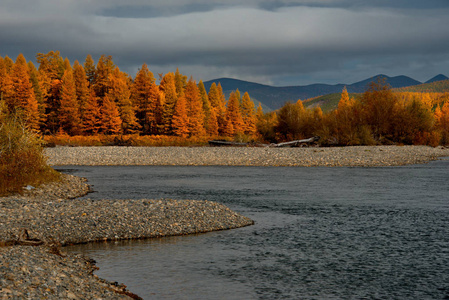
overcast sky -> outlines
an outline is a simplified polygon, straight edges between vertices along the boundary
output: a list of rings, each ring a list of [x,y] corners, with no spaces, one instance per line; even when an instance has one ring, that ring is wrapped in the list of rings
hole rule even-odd
[[[204,81],[221,77],[229,77],[280,86],[316,83],[352,83],[381,73],[391,76],[406,75],[423,82],[440,73],[449,76],[449,0],[277,0],[273,1],[255,0],[159,0],[0,0],[0,56],[8,56],[14,60],[20,52],[29,60],[34,60],[37,53],[46,53],[52,50],[59,50],[62,56],[83,63],[87,54],[91,54],[96,61],[101,54],[112,55],[115,64],[134,77],[139,67],[145,62],[155,75],[172,71],[178,67],[182,73]]]

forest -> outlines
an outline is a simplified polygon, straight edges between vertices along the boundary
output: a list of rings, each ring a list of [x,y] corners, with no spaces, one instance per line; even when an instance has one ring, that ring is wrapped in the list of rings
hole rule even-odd
[[[45,54],[39,52],[36,56],[37,67],[20,53],[15,61],[7,56],[0,58],[0,105],[10,112],[22,115],[28,128],[41,136],[47,143],[82,145],[120,144],[127,145],[202,145],[209,139],[223,139],[248,142],[254,141],[271,143],[320,136],[320,144],[324,146],[349,145],[406,144],[449,145],[449,92],[402,92],[394,91],[382,81],[372,83],[365,93],[350,97],[344,88],[337,109],[323,113],[320,107],[305,108],[301,100],[287,103],[277,111],[264,113],[259,102],[257,109],[249,94],[235,90],[225,99],[220,83],[213,84],[207,92],[201,80],[197,82],[177,71],[158,75],[158,80],[144,62],[134,77],[123,72],[114,63],[111,56],[102,55],[96,63],[89,54],[83,63],[76,61],[72,64],[67,58],[63,59],[58,51],[51,51]]]

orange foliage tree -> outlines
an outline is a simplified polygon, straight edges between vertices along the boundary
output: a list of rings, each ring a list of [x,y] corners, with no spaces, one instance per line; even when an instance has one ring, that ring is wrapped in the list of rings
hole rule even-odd
[[[121,133],[121,125],[122,121],[120,118],[119,112],[114,102],[110,99],[108,95],[106,94],[103,99],[101,108],[100,109],[100,113],[101,129],[102,133],[107,134],[117,134]]]
[[[80,117],[82,117],[88,100],[90,91],[89,90],[89,84],[84,67],[77,61],[74,62],[73,71],[73,77],[75,84],[77,103],[78,101]]]
[[[191,77],[186,84],[184,95],[186,99],[187,109],[188,122],[189,134],[192,136],[203,136],[205,133],[204,125],[203,124],[205,119],[203,109],[203,103],[200,98],[200,94],[199,89],[195,81]]]
[[[230,136],[243,133],[243,122],[240,111],[239,99],[238,96],[235,92],[231,92],[227,105],[226,112],[226,119],[228,122],[229,129],[228,134]]]
[[[188,129],[189,121],[189,120],[187,112],[187,105],[185,96],[181,96],[176,103],[173,118],[172,125],[172,129],[175,135],[182,137],[187,137],[189,133],[189,127]]]
[[[20,109],[23,111],[26,121],[27,126],[34,130],[39,130],[39,126],[40,120],[39,116],[38,103],[35,97],[34,90],[31,82],[27,63],[23,55],[19,54],[11,71],[11,91],[6,93],[7,97],[5,99],[6,104],[11,112],[16,109]]]
[[[159,89],[155,83],[155,79],[152,72],[150,72],[147,65],[143,64],[141,68],[138,72],[131,87],[131,98],[135,108],[136,108],[138,118],[144,134],[158,133],[159,129],[159,125],[161,121],[162,107],[161,97]]]
[[[119,113],[122,123],[122,133],[127,134],[135,133],[139,130],[140,126],[137,121],[135,113],[135,109],[130,98],[131,94],[128,84],[128,79],[126,74],[120,71],[118,67],[116,67],[109,76],[108,89],[107,95],[109,99],[117,105]]]
[[[172,122],[176,104],[178,100],[177,87],[176,89],[175,74],[171,72],[165,75],[162,79],[160,83],[159,87],[163,94],[164,100],[163,106],[162,110],[161,121],[163,128],[163,132],[166,134],[171,134],[173,131],[173,126]]]
[[[207,92],[204,85],[202,81],[200,80],[198,84],[198,88],[200,99],[201,99],[203,114],[204,117],[203,122],[206,132],[208,131],[209,122],[211,111],[211,107]]]
[[[98,103],[98,99],[93,89],[90,89],[89,97],[83,111],[82,120],[82,130],[85,135],[94,135],[98,133],[101,129],[100,108]]]
[[[361,97],[361,102],[363,106],[364,120],[369,127],[373,136],[377,141],[382,142],[384,138],[391,139],[391,135],[394,123],[392,122],[395,108],[398,101],[397,95],[394,94],[389,86],[385,84],[385,80],[380,80],[377,82],[372,82],[369,87],[369,88]]]
[[[435,112],[436,122],[436,127],[441,137],[440,143],[443,145],[448,145],[449,143],[449,101],[445,103],[441,109],[438,107]]]
[[[243,132],[248,135],[254,135],[256,132],[256,115],[255,111],[254,104],[249,95],[246,91],[242,98],[241,104],[240,106],[243,124]]]
[[[60,104],[58,108],[58,115],[59,125],[61,129],[65,132],[70,135],[75,135],[80,133],[81,122],[79,112],[79,105],[77,99],[76,88],[72,70],[70,69],[66,69],[63,76],[61,81],[60,94]]]

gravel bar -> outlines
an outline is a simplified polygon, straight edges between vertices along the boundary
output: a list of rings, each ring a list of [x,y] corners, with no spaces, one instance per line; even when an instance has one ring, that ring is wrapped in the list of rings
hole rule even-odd
[[[129,298],[125,286],[108,282],[93,275],[95,263],[87,257],[63,254],[61,246],[78,243],[112,240],[135,239],[191,234],[236,228],[251,225],[253,221],[234,212],[221,204],[209,201],[181,200],[162,199],[158,200],[143,199],[139,200],[106,200],[72,199],[88,192],[89,188],[84,179],[69,175],[63,175],[63,181],[37,188],[20,195],[0,198],[0,299],[114,299]],[[23,235],[25,228],[29,236]]]
[[[89,189],[85,179],[69,175],[63,175],[63,179],[59,182],[26,191],[21,195],[0,198],[0,299],[127,299],[139,297],[126,290],[126,286],[99,278],[93,272],[97,269],[93,260],[81,255],[69,255],[63,252],[64,245],[97,241],[147,238],[198,233],[235,228],[251,225],[253,221],[234,212],[220,204],[208,201],[159,199],[123,200],[94,200],[76,198],[87,193]],[[443,157],[449,157],[449,149],[441,147],[434,148],[425,146],[361,146],[356,147],[312,148],[188,147],[58,147],[44,149],[50,165],[222,165],[249,166],[327,166],[331,167],[344,166],[393,166],[424,163]]]
[[[237,147],[58,147],[45,149],[49,164],[54,165],[176,165],[194,166],[221,165],[246,166],[296,166],[300,167],[323,166],[333,167],[342,166],[370,167],[377,166],[393,166],[423,163],[443,157],[449,157],[449,148],[442,147],[416,146],[356,146],[352,147],[337,147],[321,148],[317,147],[301,148]]]

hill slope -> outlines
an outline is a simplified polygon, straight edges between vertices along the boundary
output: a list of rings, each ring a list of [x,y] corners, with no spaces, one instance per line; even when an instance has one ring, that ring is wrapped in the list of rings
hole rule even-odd
[[[449,79],[445,80],[439,81],[435,81],[428,83],[421,84],[413,86],[396,89],[394,90],[401,92],[413,92],[440,93],[449,92]]]
[[[339,101],[340,101],[341,97],[341,93],[331,93],[333,94],[329,94],[309,99],[303,101],[304,106],[307,108],[313,108],[319,106],[322,110],[324,113],[337,109]],[[349,96],[351,98],[356,98],[361,94],[355,93],[350,93]]]

